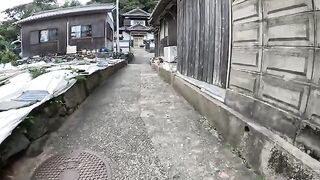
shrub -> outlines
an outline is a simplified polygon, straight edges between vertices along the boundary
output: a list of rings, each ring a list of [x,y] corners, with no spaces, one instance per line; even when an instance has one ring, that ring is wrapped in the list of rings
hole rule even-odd
[[[10,62],[14,65],[16,64],[14,63],[18,60],[18,56],[14,53],[11,51],[3,51],[1,52],[0,53],[0,63],[1,63],[5,64]]]
[[[113,59],[124,59],[122,58],[126,55],[124,53],[120,52],[121,53],[115,52],[113,54]]]
[[[46,69],[42,68],[38,68],[34,67],[35,68],[30,68],[29,71],[33,79],[34,78],[35,78],[41,75],[46,73],[47,72]]]

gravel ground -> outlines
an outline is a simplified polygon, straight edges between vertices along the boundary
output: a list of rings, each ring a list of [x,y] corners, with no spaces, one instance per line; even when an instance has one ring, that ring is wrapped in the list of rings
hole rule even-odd
[[[135,61],[117,73],[98,87],[79,108],[64,124],[58,131],[51,136],[42,154],[35,158],[23,159],[16,163],[15,168],[14,179],[25,179],[41,161],[52,154],[73,150],[88,150],[96,152],[108,158],[111,168],[113,179],[120,180],[128,179],[132,180],[175,179],[187,180],[191,179],[198,180],[231,179],[242,180],[258,179],[256,175],[245,167],[240,159],[231,153],[229,149],[220,142],[215,131],[210,128],[206,120],[202,117],[180,96],[174,91],[172,87],[161,80],[148,64],[148,59],[153,56],[142,50],[135,50]]]

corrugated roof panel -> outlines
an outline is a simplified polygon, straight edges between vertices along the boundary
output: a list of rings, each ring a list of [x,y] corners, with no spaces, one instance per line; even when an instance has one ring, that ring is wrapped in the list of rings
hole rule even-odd
[[[16,101],[20,101],[39,102],[43,100],[43,99],[49,95],[49,92],[48,91],[40,90],[28,90],[30,91],[26,91],[20,96],[16,99],[14,100]]]

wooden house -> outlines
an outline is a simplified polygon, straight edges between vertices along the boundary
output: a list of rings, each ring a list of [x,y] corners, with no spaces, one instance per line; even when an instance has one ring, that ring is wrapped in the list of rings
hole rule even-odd
[[[17,22],[21,27],[22,49],[22,55],[26,57],[38,55],[57,54],[65,54],[69,51],[73,52],[85,49],[90,50],[98,50],[102,48],[106,48],[112,51],[114,24],[111,12],[114,8],[114,5],[108,4],[93,5],[74,7],[51,10],[38,13]]]
[[[155,45],[156,43],[155,52],[156,56],[165,56],[165,48],[168,53],[172,52],[174,57],[175,55],[176,57],[176,49],[175,51],[177,44],[177,1],[175,0],[167,0],[163,1],[159,1],[159,2],[154,10],[152,14],[149,23],[154,27]]]
[[[150,15],[149,13],[139,8],[137,8],[123,14],[122,15],[123,19],[123,24],[124,26],[119,28],[120,32],[121,40],[124,41],[128,41],[132,42],[131,46],[136,48],[145,47],[146,41],[150,41],[154,39],[153,32],[152,32],[150,27],[149,26],[148,20]]]

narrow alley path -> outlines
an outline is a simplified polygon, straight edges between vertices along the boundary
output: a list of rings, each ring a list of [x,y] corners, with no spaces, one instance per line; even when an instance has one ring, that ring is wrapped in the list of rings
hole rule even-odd
[[[131,179],[129,180],[173,179],[190,180],[188,179],[201,180],[229,179],[242,180],[258,179],[255,174],[248,170],[242,163],[240,159],[232,154],[229,149],[218,141],[214,131],[209,128],[205,120],[180,96],[174,91],[172,87],[160,79],[156,73],[152,71],[148,61],[151,55],[142,50],[135,50],[135,61],[117,73],[101,85],[80,107],[57,132],[53,134],[45,148],[45,152],[36,158],[23,160],[24,165],[18,168],[17,179],[25,179],[26,175],[45,157],[53,153],[83,149],[98,152],[109,158],[112,171],[113,179],[118,180]]]

